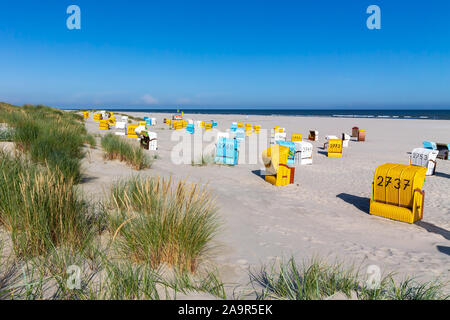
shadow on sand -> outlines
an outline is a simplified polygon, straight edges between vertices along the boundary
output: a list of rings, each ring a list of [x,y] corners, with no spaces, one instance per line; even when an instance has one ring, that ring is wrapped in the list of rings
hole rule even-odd
[[[264,171],[259,169],[260,170],[252,170],[252,173],[256,175],[262,179],[265,180],[265,178]]]
[[[357,196],[345,193],[341,193],[336,196],[337,197],[346,202],[353,205],[358,209],[362,211],[367,214],[369,214],[370,203],[370,199],[369,198]]]
[[[446,173],[438,172],[436,172],[435,175],[441,177],[449,179],[450,177],[450,175]]]
[[[415,223],[415,224],[425,229],[426,231],[440,235],[445,238],[445,239],[450,240],[450,231],[447,230],[435,225],[428,222],[423,221],[419,221]]]

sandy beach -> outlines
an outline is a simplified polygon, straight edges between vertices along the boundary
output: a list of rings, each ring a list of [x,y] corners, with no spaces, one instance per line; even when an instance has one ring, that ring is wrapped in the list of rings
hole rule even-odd
[[[370,193],[375,167],[387,162],[409,164],[408,152],[422,145],[423,140],[448,142],[450,138],[450,120],[358,119],[280,116],[184,114],[184,118],[207,121],[216,120],[220,131],[226,131],[234,121],[261,125],[262,129],[270,129],[276,125],[286,128],[288,141],[292,133],[302,133],[305,141],[310,130],[319,130],[319,141],[313,142],[313,165],[296,166],[294,185],[277,187],[265,182],[260,174],[261,164],[240,164],[234,167],[214,165],[194,166],[190,164],[174,164],[171,160],[171,152],[178,142],[170,140],[173,133],[161,120],[171,115],[160,113],[126,113],[140,117],[149,116],[155,117],[159,123],[150,129],[158,134],[158,151],[145,151],[152,155],[157,154],[152,167],[138,172],[129,168],[125,163],[104,160],[101,146],[91,149],[83,161],[83,182],[80,186],[85,194],[97,200],[103,198],[113,181],[137,174],[182,179],[207,185],[217,200],[218,213],[223,226],[214,242],[214,248],[209,254],[208,260],[218,268],[222,280],[227,284],[245,286],[249,280],[248,271],[276,259],[295,257],[298,262],[318,255],[330,261],[339,260],[362,267],[363,273],[370,264],[378,265],[384,273],[395,272],[400,279],[405,276],[415,276],[421,280],[431,280],[439,277],[445,281],[449,280],[450,258],[450,161],[438,160],[436,175],[427,177],[423,188],[426,192],[423,221],[413,224],[404,223],[368,215]],[[366,142],[350,141],[341,158],[328,158],[322,149],[325,135],[351,134],[352,126],[357,126],[367,131]],[[98,122],[93,122],[92,115],[85,123],[89,132],[102,135],[109,131],[98,130]]]

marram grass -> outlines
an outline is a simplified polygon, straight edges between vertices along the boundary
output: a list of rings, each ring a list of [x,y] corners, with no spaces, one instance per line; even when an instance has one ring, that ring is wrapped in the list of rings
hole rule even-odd
[[[109,160],[117,159],[125,162],[134,169],[139,170],[151,167],[151,160],[144,150],[137,146],[131,144],[126,141],[120,137],[110,133],[104,136],[101,140],[101,144],[103,149],[105,153],[105,158]]]
[[[133,177],[134,178],[116,183],[112,188],[111,195],[111,211],[110,226],[120,251],[136,262],[145,262],[157,268],[162,262],[182,270],[195,271],[201,259],[207,251],[211,241],[218,229],[219,225],[216,213],[215,203],[207,191],[196,184],[188,184],[184,182],[175,183],[171,180],[152,178]]]

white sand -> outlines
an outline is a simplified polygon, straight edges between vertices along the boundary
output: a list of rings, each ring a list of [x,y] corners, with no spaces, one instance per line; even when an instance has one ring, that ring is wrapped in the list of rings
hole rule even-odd
[[[266,130],[276,125],[286,128],[288,140],[293,132],[303,133],[304,141],[310,129],[319,130],[319,142],[314,142],[313,165],[296,167],[295,184],[283,187],[276,187],[267,183],[257,174],[262,165],[239,165],[235,167],[211,165],[200,167],[173,164],[170,159],[170,153],[176,142],[170,141],[170,135],[174,132],[161,122],[169,114],[153,113],[159,122],[154,131],[158,133],[158,152],[146,151],[152,154],[157,153],[159,157],[150,169],[139,172],[144,175],[169,177],[207,184],[216,197],[223,228],[215,241],[217,246],[210,256],[221,272],[222,280],[228,283],[244,285],[248,283],[248,267],[257,267],[279,257],[289,258],[292,254],[298,262],[318,255],[332,261],[336,258],[365,267],[371,264],[379,265],[383,273],[397,272],[400,276],[413,275],[422,280],[429,280],[439,276],[448,281],[450,265],[450,161],[437,160],[437,176],[427,177],[424,186],[426,193],[424,219],[413,225],[368,215],[371,185],[375,168],[379,165],[388,162],[408,164],[408,153],[414,148],[422,146],[422,140],[450,143],[450,121],[437,120],[364,119],[270,116],[207,115],[193,115],[185,114],[185,118],[209,121],[213,119],[218,121],[218,128],[223,131],[229,128],[232,121],[259,124]],[[139,173],[116,161],[104,161],[99,145],[84,162],[86,178],[82,186],[86,194],[96,198],[103,196],[115,179]],[[325,135],[340,135],[344,132],[351,134],[351,128],[356,125],[367,131],[366,142],[350,142],[349,148],[345,148],[343,158],[328,158],[321,152]],[[87,122],[88,131],[96,133],[105,134],[91,118]],[[140,117],[150,114],[128,113]]]

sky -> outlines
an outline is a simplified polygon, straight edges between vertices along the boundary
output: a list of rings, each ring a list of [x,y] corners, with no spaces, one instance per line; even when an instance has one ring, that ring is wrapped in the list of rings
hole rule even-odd
[[[78,107],[156,107],[331,108],[450,108],[450,1],[446,0],[344,0],[249,1],[245,0],[163,1],[48,0],[10,1],[0,0],[0,100],[19,105],[27,103],[69,108]],[[66,25],[68,5],[78,5],[81,11],[81,30],[69,30]],[[378,5],[381,10],[381,29],[368,30],[366,21],[370,15],[365,11],[369,5]]]

